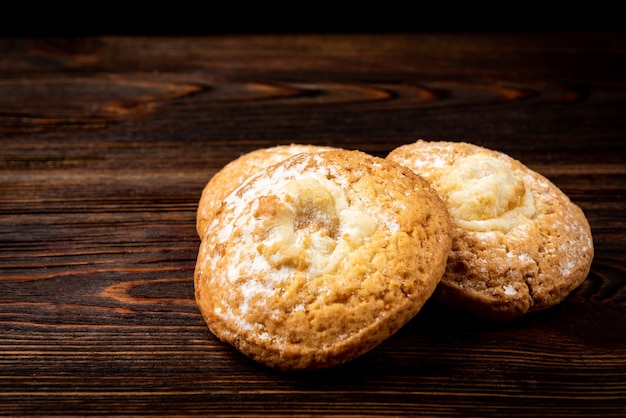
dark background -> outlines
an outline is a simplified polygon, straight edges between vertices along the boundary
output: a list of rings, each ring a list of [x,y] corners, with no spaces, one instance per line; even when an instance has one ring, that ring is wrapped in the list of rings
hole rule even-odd
[[[74,3],[70,6],[51,2],[44,4],[23,3],[2,6],[4,11],[0,14],[0,36],[50,36],[54,37],[116,35],[201,35],[224,34],[288,33],[421,32],[566,31],[620,31],[626,28],[619,3],[585,2],[576,5],[571,2],[500,2],[482,6],[472,2],[357,2],[353,4],[336,2],[330,4],[308,2],[284,3],[280,5],[264,2],[245,3],[199,2],[151,2],[140,4],[131,1],[123,3]]]

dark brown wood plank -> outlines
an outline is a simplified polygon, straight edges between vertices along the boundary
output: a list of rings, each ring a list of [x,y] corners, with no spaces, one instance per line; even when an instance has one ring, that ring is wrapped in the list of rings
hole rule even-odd
[[[235,415],[276,414],[295,415],[530,416],[624,416],[626,404],[626,33],[445,33],[325,35],[257,35],[180,37],[2,38],[0,46],[0,415]],[[496,324],[465,317],[431,302],[405,328],[368,354],[344,366],[319,372],[288,374],[268,370],[248,360],[210,334],[194,302],[192,277],[199,240],[195,232],[195,212],[202,188],[218,169],[241,154],[255,148],[295,142],[335,145],[383,156],[395,147],[419,138],[468,141],[504,151],[550,178],[584,209],[592,226],[596,255],[587,281],[555,309],[509,323]]]

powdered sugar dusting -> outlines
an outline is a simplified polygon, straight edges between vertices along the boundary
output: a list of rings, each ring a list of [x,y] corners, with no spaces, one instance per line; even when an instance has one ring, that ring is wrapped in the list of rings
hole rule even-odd
[[[514,286],[510,285],[505,285],[504,287],[504,291],[507,296],[514,296],[518,293]]]
[[[351,191],[350,181],[341,168],[327,164],[320,155],[310,154],[288,159],[289,164],[282,164],[266,168],[249,178],[224,199],[222,216],[208,226],[207,239],[211,240],[208,245],[214,248],[225,248],[223,257],[211,257],[212,270],[223,272],[223,277],[213,277],[214,281],[227,281],[235,285],[238,303],[216,312],[243,329],[262,332],[261,325],[248,322],[246,315],[253,306],[258,310],[280,287],[281,283],[297,274],[302,274],[309,279],[324,274],[332,274],[356,248],[367,243],[375,230],[387,230],[390,235],[400,230],[400,226],[391,215],[377,209],[376,202],[365,201]],[[297,221],[300,212],[330,224],[322,228]],[[261,205],[261,199],[271,200],[271,209],[266,213]],[[305,310],[304,305],[296,303],[294,312]],[[317,163],[314,170],[309,163],[311,158]],[[217,268],[218,263],[226,263],[226,269]],[[312,208],[307,206],[312,199],[316,202]]]

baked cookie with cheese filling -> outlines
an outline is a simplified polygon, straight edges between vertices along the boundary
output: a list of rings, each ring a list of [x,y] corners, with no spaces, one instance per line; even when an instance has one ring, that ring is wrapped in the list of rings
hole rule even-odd
[[[227,196],[207,227],[200,246],[194,275],[196,300],[209,329],[220,339],[231,344],[248,357],[267,366],[282,370],[299,370],[331,367],[351,360],[367,352],[393,334],[416,315],[433,292],[442,277],[451,245],[451,223],[444,203],[432,188],[412,171],[393,162],[358,151],[340,150],[299,154],[263,169],[248,178]]]
[[[203,189],[198,206],[196,220],[196,229],[199,237],[202,238],[204,230],[225,197],[248,177],[263,168],[267,167],[299,153],[319,152],[338,149],[333,147],[308,144],[289,144],[257,149],[242,155],[222,167],[208,182]]]
[[[509,320],[531,312],[543,310],[559,303],[586,279],[594,254],[591,230],[584,213],[556,186],[546,178],[506,154],[468,143],[418,140],[414,143],[401,146],[389,153],[387,159],[408,167],[428,181],[445,201],[453,224],[453,241],[446,271],[434,297],[448,305],[488,319]]]

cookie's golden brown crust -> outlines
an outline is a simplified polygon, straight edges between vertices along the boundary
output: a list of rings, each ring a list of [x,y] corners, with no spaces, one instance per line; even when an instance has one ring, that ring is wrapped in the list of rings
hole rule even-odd
[[[434,297],[450,306],[470,312],[480,317],[499,320],[509,320],[531,312],[543,310],[559,303],[585,280],[590,268],[594,252],[590,227],[581,209],[550,181],[507,155],[468,143],[420,140],[393,150],[386,158],[410,168],[429,182],[446,201],[453,224],[453,242],[447,269]]]
[[[451,243],[449,217],[444,203],[426,182],[410,170],[392,162],[357,151],[343,150],[297,155],[262,170],[250,177],[229,195],[208,226],[200,247],[194,278],[197,303],[211,331],[256,361],[281,370],[298,370],[330,367],[350,360],[368,351],[394,333],[415,315],[432,294],[444,271]]]
[[[202,192],[197,211],[196,226],[198,236],[202,238],[204,230],[225,197],[248,177],[261,169],[279,162],[298,153],[308,153],[325,151],[338,149],[333,147],[304,144],[291,144],[257,149],[245,154],[230,162],[214,175],[205,186]]]

